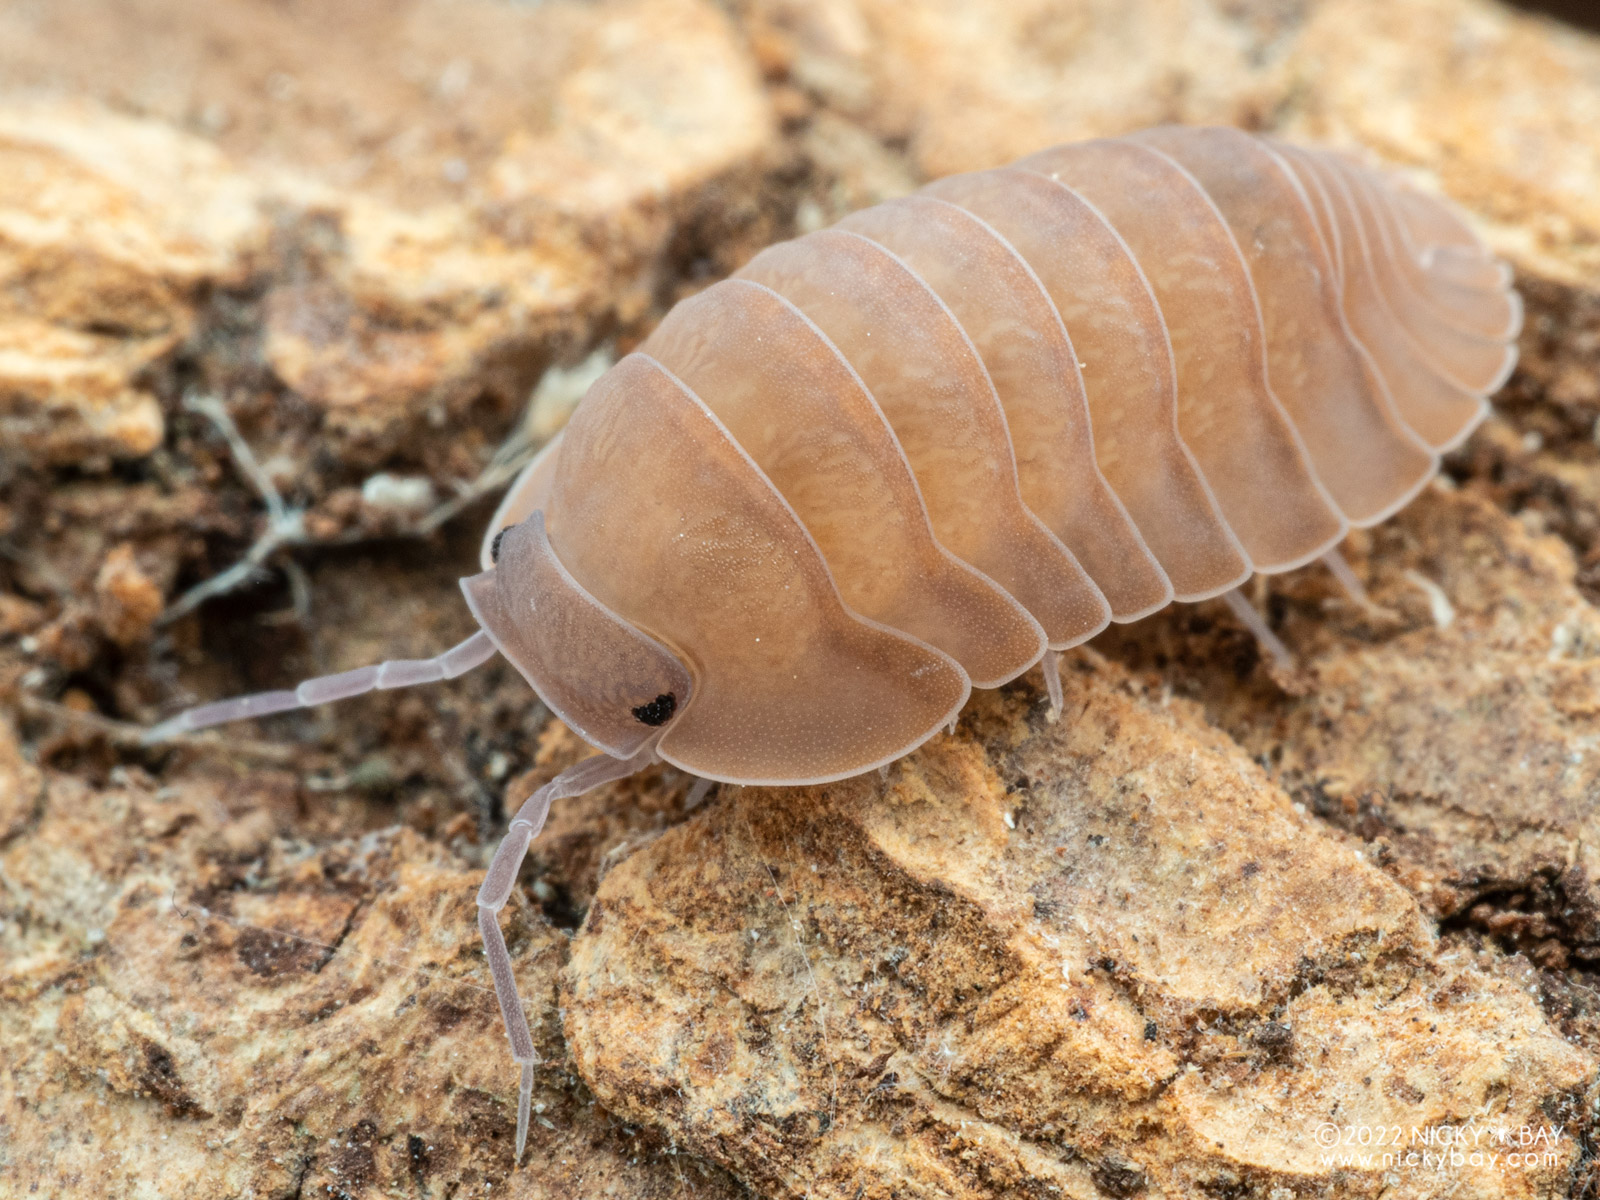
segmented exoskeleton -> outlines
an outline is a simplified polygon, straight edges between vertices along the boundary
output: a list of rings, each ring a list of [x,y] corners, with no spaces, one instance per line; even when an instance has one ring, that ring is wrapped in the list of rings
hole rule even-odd
[[[368,691],[453,676],[502,652],[574,731],[602,751],[538,790],[516,815],[479,895],[480,925],[522,1082],[517,1153],[526,1139],[534,1051],[497,918],[551,802],[664,760],[706,780],[783,785],[831,781],[891,763],[955,720],[972,687],[997,687],[1038,663],[1059,707],[1055,652],[1177,601],[1232,595],[1254,573],[1282,572],[1328,555],[1348,530],[1392,515],[1436,474],[1439,455],[1471,432],[1513,367],[1521,310],[1507,270],[1444,203],[1352,159],[1222,129],[1164,128],[1044,151],[1010,167],[951,178],[760,254],[733,277],[676,306],[645,343],[594,383],[565,430],[518,479],[484,538],[483,571],[462,584],[482,631],[437,659],[389,663],[184,712],[154,731],[154,737]]]

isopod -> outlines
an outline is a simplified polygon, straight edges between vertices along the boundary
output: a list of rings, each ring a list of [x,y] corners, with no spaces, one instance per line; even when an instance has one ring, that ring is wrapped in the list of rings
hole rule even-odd
[[[502,653],[573,730],[600,751],[540,788],[514,817],[478,895],[479,924],[521,1082],[516,1154],[525,1148],[535,1052],[498,922],[527,849],[552,803],[664,760],[706,781],[775,785],[823,783],[886,766],[955,721],[972,687],[995,688],[1037,664],[1059,711],[1056,652],[1170,604],[1225,594],[1265,640],[1272,636],[1234,589],[1256,573],[1283,572],[1331,555],[1349,529],[1378,523],[1411,500],[1479,421],[1514,365],[1522,309],[1508,270],[1444,202],[1354,159],[1223,128],[1162,128],[1042,151],[1009,167],[948,178],[761,253],[733,276],[676,305],[643,345],[607,371],[506,496],[484,540],[481,572],[461,582],[480,632],[435,659],[394,661],[185,711],[151,731],[151,738],[388,688],[453,677]]]

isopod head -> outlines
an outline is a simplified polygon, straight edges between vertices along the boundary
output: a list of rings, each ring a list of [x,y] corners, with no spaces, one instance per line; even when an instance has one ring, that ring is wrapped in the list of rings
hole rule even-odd
[[[493,568],[460,581],[469,607],[498,650],[528,680],[552,711],[588,742],[615,757],[629,758],[691,698],[692,680],[689,671],[666,647],[617,616],[574,580],[551,549],[542,511],[499,531]]]

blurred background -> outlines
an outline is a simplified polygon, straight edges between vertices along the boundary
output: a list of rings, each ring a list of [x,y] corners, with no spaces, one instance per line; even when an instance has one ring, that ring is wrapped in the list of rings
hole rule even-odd
[[[225,894],[286,844],[310,847],[398,825],[474,863],[520,795],[579,751],[511,670],[495,665],[454,684],[289,716],[158,754],[137,747],[138,727],[186,704],[451,645],[471,628],[454,580],[475,570],[477,540],[501,487],[563,420],[590,380],[647,334],[666,309],[768,245],[941,175],[997,165],[1047,145],[1164,122],[1222,123],[1372,151],[1458,199],[1517,266],[1531,309],[1522,367],[1495,419],[1451,464],[1513,511],[1567,538],[1590,599],[1600,583],[1600,8],[1586,0],[1512,6],[1487,0],[209,0],[0,0],[0,853],[6,854],[8,951],[41,980],[85,955],[139,862],[164,884]],[[605,857],[668,817],[572,805],[536,848],[544,916],[566,928],[581,920]],[[189,797],[178,816],[128,818],[128,782]],[[83,1013],[66,1057],[122,1061],[92,1038],[117,1011]],[[47,789],[71,791],[85,825],[41,827]],[[277,1187],[294,1172],[268,1156],[226,1186]],[[485,1095],[509,1085],[493,1029],[484,1026]],[[334,935],[348,915],[336,907],[278,916]],[[639,1195],[653,1187],[650,1165],[617,1168]],[[30,1058],[30,1088],[56,1078],[59,1061]],[[592,1143],[624,1165],[627,1137],[612,1131]],[[182,1093],[168,1105],[210,1111],[205,1096]],[[204,1129],[189,1125],[185,1143],[200,1160]],[[153,1147],[130,1178],[164,1162]]]

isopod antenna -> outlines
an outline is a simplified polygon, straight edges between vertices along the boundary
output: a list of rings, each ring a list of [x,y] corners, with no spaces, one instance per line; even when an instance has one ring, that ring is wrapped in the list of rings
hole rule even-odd
[[[177,735],[235,721],[258,717],[339,700],[377,690],[388,690],[452,679],[487,662],[497,651],[487,634],[481,630],[464,641],[437,656],[426,659],[400,659],[307,680],[290,689],[261,692],[196,706],[185,710],[149,729],[141,739],[144,744],[159,743]]]

